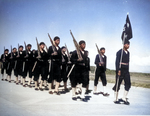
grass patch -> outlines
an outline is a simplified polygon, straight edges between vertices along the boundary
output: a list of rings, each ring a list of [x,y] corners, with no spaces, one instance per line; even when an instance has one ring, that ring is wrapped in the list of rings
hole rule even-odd
[[[137,87],[139,87],[150,88],[150,73],[142,73],[130,72],[131,80],[131,85]],[[115,83],[115,74],[116,76],[115,70],[106,69],[108,70],[106,70],[106,74],[107,82],[110,83]],[[95,66],[91,66],[90,80],[94,80],[95,76]]]

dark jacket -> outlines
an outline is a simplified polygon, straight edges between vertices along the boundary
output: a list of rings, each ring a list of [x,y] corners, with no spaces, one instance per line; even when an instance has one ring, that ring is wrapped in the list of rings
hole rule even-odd
[[[119,69],[120,62],[122,49],[120,49],[116,54],[116,71],[120,70],[122,69],[120,68],[126,69],[129,70],[129,60],[130,54],[128,50],[127,53],[127,55],[123,49],[123,52],[122,61],[121,62],[126,63],[128,63],[128,65],[121,65],[121,68],[120,67]]]
[[[106,71],[107,58],[104,54],[104,59],[102,56],[103,62],[104,64],[101,66],[99,66],[100,61],[99,54],[97,54],[95,59],[95,63],[98,69],[100,69],[102,71]]]
[[[84,51],[84,55],[80,50],[81,55],[83,59],[82,61],[77,61],[78,59],[77,51],[75,51],[77,50],[73,51],[71,58],[72,59],[70,59],[73,64],[76,64],[76,66],[80,66],[78,65],[84,66],[84,67],[89,69],[89,62],[88,55],[88,51]]]
[[[59,48],[57,51],[56,49],[57,55],[50,55],[55,52],[53,51],[52,46],[50,46],[48,52],[49,58],[54,62],[58,63],[60,66],[62,63],[62,55],[60,47]]]

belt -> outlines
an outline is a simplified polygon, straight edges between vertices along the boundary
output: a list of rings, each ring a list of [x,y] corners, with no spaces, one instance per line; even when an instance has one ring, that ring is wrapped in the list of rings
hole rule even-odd
[[[85,65],[85,63],[78,63],[78,65],[86,66]]]
[[[122,65],[129,65],[129,63],[125,63],[121,62]]]
[[[61,61],[58,59],[52,59],[52,61]]]

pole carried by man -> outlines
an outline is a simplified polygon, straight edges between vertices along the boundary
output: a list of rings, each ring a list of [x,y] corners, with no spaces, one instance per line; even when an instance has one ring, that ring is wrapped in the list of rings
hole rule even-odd
[[[113,88],[113,89],[115,92],[115,99],[114,103],[117,104],[123,103],[127,105],[131,104],[127,101],[127,95],[131,86],[130,76],[129,71],[129,60],[130,54],[128,50],[128,49],[130,45],[129,39],[133,38],[132,37],[132,30],[128,14],[127,13],[126,24],[125,23],[124,28],[122,34],[122,38],[121,36],[123,43],[123,48],[117,52],[116,57],[116,82]],[[124,93],[123,98],[118,100],[118,94],[122,80],[124,80],[125,84],[125,89]]]

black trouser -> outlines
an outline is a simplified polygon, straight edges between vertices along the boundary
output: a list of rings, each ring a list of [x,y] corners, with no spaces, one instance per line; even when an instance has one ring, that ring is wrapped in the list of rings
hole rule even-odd
[[[51,64],[51,68],[49,76],[48,83],[52,83],[53,80],[56,80],[57,82],[61,82],[61,73],[60,64],[57,62],[52,61]]]
[[[23,78],[25,78],[26,77],[28,72],[29,72],[29,78],[32,78],[32,70],[33,66],[32,62],[25,62],[24,70],[23,74]]]
[[[75,75],[76,74],[75,71],[75,66],[72,71],[73,72],[71,72],[69,77],[70,77],[71,86],[74,87],[76,87],[78,80]],[[71,68],[73,65],[69,68],[71,69]],[[69,69],[69,71],[70,71],[70,70]]]
[[[18,76],[18,69],[17,64],[17,60],[15,60],[14,63],[13,67],[14,71],[14,74],[17,78]]]
[[[63,64],[62,66],[61,75],[61,79],[64,81],[62,82],[67,82],[68,77],[67,79],[67,77],[66,64]]]
[[[78,66],[75,66],[71,76],[70,78],[72,87],[76,87],[77,83],[81,84],[82,82],[82,87],[86,87],[88,83],[88,74],[85,67],[80,65],[76,65]],[[75,76],[73,76],[74,73]]]
[[[7,73],[10,77],[11,76],[13,65],[13,63],[11,62],[9,62],[7,68]]]
[[[41,80],[44,80],[42,81],[47,80],[46,70],[45,66],[45,62],[43,62],[37,61],[37,63],[34,70],[34,81],[38,81],[40,75],[41,73],[41,78],[42,76]]]
[[[105,76],[105,71],[102,71],[98,68],[96,68],[95,76],[94,85],[95,86],[97,86],[99,79],[100,76],[103,86],[106,86],[107,85],[106,74]]]
[[[67,66],[66,72],[67,72],[67,77],[72,67],[72,64],[69,64]],[[72,73],[69,75],[70,78],[69,79],[71,81],[70,79],[71,79],[71,75]],[[68,78],[68,77],[67,78]]]
[[[120,90],[120,86],[122,82],[122,80],[124,80],[125,90],[128,91],[129,91],[129,90],[131,86],[130,75],[128,69],[121,69],[121,76],[119,78],[118,86],[117,90],[118,92]],[[116,82],[113,88],[114,91],[116,91],[116,87],[118,76],[118,71],[116,71]]]
[[[1,68],[1,74],[4,74],[4,70],[6,70],[6,74],[7,74],[7,70],[8,62],[4,62],[6,63],[2,63]]]
[[[23,61],[19,61],[18,59],[17,64],[17,66],[16,66],[18,74],[18,75],[23,76]]]
[[[89,70],[86,70],[85,73],[86,79],[87,77],[87,81],[86,85],[89,85],[89,80],[90,82],[89,75]]]

